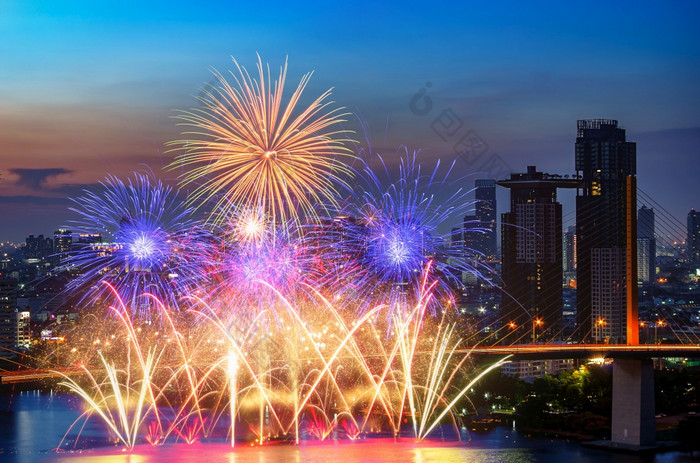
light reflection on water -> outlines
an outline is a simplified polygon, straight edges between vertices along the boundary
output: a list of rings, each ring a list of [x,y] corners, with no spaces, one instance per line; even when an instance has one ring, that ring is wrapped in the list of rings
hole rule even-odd
[[[167,445],[154,450],[146,448],[131,455],[109,455],[85,454],[78,456],[74,455],[63,457],[55,455],[56,461],[87,463],[142,463],[159,461],[176,462],[203,462],[239,463],[266,462],[295,463],[368,462],[401,462],[432,463],[430,462],[522,463],[535,461],[527,450],[476,449],[463,447],[417,447],[413,444],[386,442],[374,443],[344,443],[325,445],[291,446],[287,445],[261,447],[238,447],[233,451],[224,444]]]
[[[413,462],[417,463],[450,462],[500,463],[561,462],[621,463],[634,462],[674,462],[697,461],[689,455],[676,452],[663,454],[646,459],[584,448],[577,443],[546,439],[527,439],[511,429],[501,427],[484,434],[471,433],[469,443],[450,443],[438,442],[417,444],[405,441],[397,443],[391,441],[335,442],[294,446],[281,444],[261,447],[253,447],[237,444],[234,451],[225,443],[185,444],[170,444],[154,449],[147,445],[139,446],[131,453],[121,452],[118,447],[96,448],[73,452],[57,453],[50,451],[58,445],[66,431],[80,414],[80,400],[72,396],[31,391],[0,397],[0,461],[23,463],[46,461],[89,463],[148,463],[164,461],[205,463],[210,462],[232,463],[265,462],[299,463],[367,462]],[[81,439],[89,448],[90,442],[104,441],[105,429],[98,420],[92,418],[82,430]],[[77,429],[69,434],[66,448],[72,448]]]

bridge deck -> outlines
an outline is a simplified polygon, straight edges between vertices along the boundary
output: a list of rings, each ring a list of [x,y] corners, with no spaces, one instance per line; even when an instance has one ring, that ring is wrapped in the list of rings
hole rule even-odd
[[[514,360],[539,359],[563,359],[576,358],[580,359],[596,357],[613,358],[632,358],[641,359],[645,358],[694,357],[700,357],[700,345],[639,345],[635,346],[602,344],[574,344],[560,345],[537,344],[533,345],[500,346],[488,347],[478,347],[463,349],[458,352],[463,353],[471,353],[471,355],[487,355],[500,356],[513,355]]]
[[[503,356],[512,355],[511,359],[515,360],[540,359],[586,359],[596,357],[613,358],[630,358],[641,359],[648,358],[689,357],[700,358],[700,345],[641,345],[635,346],[602,344],[598,345],[588,344],[553,345],[547,344],[537,344],[533,345],[500,346],[490,347],[478,347],[459,349],[455,353],[483,356]],[[5,372],[0,372],[0,384],[40,381],[45,379],[60,378],[64,375],[71,376],[85,374],[84,370],[76,368],[64,368],[59,371],[46,369]]]

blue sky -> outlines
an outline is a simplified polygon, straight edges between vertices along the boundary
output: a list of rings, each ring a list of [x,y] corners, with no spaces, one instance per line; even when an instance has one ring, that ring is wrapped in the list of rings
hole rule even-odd
[[[690,207],[700,208],[700,152],[700,38],[695,26],[700,18],[700,4],[693,2],[492,2],[484,6],[476,3],[312,2],[299,6],[286,2],[189,2],[183,6],[173,2],[123,3],[0,1],[0,157],[0,239],[21,239],[29,233],[49,233],[65,220],[66,197],[112,173],[123,175],[145,163],[157,170],[171,158],[162,144],[179,136],[172,112],[197,104],[192,97],[211,77],[209,69],[230,70],[231,56],[252,69],[258,52],[274,69],[289,57],[289,83],[314,70],[308,98],[333,86],[336,102],[368,121],[374,147],[390,154],[401,144],[421,151],[426,163],[455,158],[452,139],[445,141],[430,127],[442,111],[450,109],[462,122],[462,131],[474,130],[488,146],[487,157],[497,154],[506,166],[519,171],[532,164],[551,172],[572,173],[576,119],[596,117],[617,118],[638,145],[639,185],[682,221]],[[410,98],[428,82],[433,110],[421,117],[409,111]],[[459,162],[454,175],[465,177],[465,185],[481,174],[482,163]],[[501,211],[508,198],[501,192]]]

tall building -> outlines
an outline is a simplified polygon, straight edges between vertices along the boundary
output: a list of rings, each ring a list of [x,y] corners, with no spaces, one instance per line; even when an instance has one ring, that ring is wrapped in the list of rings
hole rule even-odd
[[[582,182],[577,192],[576,204],[577,248],[577,332],[581,340],[588,341],[618,343],[626,343],[628,299],[636,298],[636,250],[628,253],[628,249],[636,248],[636,144],[626,140],[625,130],[619,127],[616,120],[602,119],[578,120],[575,150],[575,168]],[[636,323],[637,314],[629,316],[631,323]],[[628,307],[634,312],[636,304],[631,302]]]
[[[62,260],[66,258],[73,245],[73,235],[71,231],[66,229],[59,229],[54,232],[53,246],[54,252],[51,260],[53,265],[55,266],[59,265]]]
[[[575,225],[568,227],[567,231],[563,232],[563,268],[564,272],[574,272],[576,269],[576,250],[575,246],[576,242],[576,236]]]
[[[689,261],[692,263],[700,265],[700,213],[691,208],[691,210],[688,215],[687,222],[687,249]]]
[[[493,179],[477,179],[475,182],[475,197],[476,201],[475,208],[475,214],[478,221],[478,227],[483,230],[475,247],[478,251],[484,254],[487,260],[493,261],[498,259],[496,220],[496,212],[497,208],[496,195],[496,181]]]
[[[462,230],[460,227],[453,227],[451,231],[450,240],[450,244],[454,247],[463,247]]]
[[[70,251],[73,240],[73,236],[70,230],[63,229],[59,229],[54,232],[54,250],[57,254],[61,253],[65,253]]]
[[[32,233],[25,240],[25,245],[23,249],[23,258],[25,261],[34,260],[39,260],[41,256],[39,248],[42,240],[43,242],[43,235],[39,235],[39,237],[35,237]]]
[[[465,215],[463,221],[463,228],[462,237],[464,249],[464,254],[467,259],[478,261],[484,260],[484,257],[477,248],[480,246],[480,241],[482,233],[480,230],[479,222],[476,215]],[[479,283],[478,279],[474,273],[468,272],[463,276],[463,282],[468,285],[473,286],[478,285]],[[478,267],[478,264],[473,264],[474,267]]]
[[[654,238],[655,232],[655,215],[654,210],[643,205],[638,211],[638,237],[640,238],[645,237],[650,238]]]
[[[17,281],[12,279],[0,279],[0,357],[9,357],[13,356],[17,346],[18,324],[17,311],[16,307],[17,303]]]
[[[102,241],[102,234],[79,234],[77,237],[77,244],[100,244]]]
[[[567,231],[563,232],[562,239],[563,270],[564,274],[564,285],[566,286],[573,285],[572,280],[576,280],[576,232],[575,225],[568,227]]]
[[[638,224],[637,253],[638,283],[645,283],[654,282],[656,273],[656,242],[654,234],[655,224],[655,217],[653,209],[643,206],[638,211]]]
[[[535,166],[528,166],[527,173],[511,174],[510,179],[498,181],[499,185],[510,189],[510,212],[502,213],[501,226],[502,278],[504,293],[501,305],[503,321],[508,322],[514,321],[517,326],[524,326],[531,323],[533,318],[543,321],[542,330],[556,336],[560,331],[563,305],[562,290],[562,206],[557,200],[557,188],[576,188],[578,181],[574,179],[563,179],[559,176],[552,176],[536,171]]]

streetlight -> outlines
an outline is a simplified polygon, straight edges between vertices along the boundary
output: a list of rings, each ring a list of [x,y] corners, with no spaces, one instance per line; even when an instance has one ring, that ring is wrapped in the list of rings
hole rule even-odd
[[[597,329],[596,342],[599,342],[599,338],[601,338],[601,332],[602,328],[606,323],[605,319],[603,318],[599,318],[596,322]]]
[[[533,319],[533,344],[536,343],[536,327],[543,325],[543,320],[539,318],[535,318],[537,319]]]
[[[507,325],[511,332],[515,333],[516,331],[517,325],[514,321],[510,321]],[[506,336],[507,338],[507,335]]]
[[[641,321],[639,322],[640,328],[646,328],[646,332],[644,338],[644,343],[647,344],[648,344],[649,332],[649,322],[643,321]]]
[[[655,344],[659,344],[658,340],[658,336],[657,331],[658,327],[663,327],[666,325],[664,321],[663,320],[659,320],[654,324],[655,332]]]

